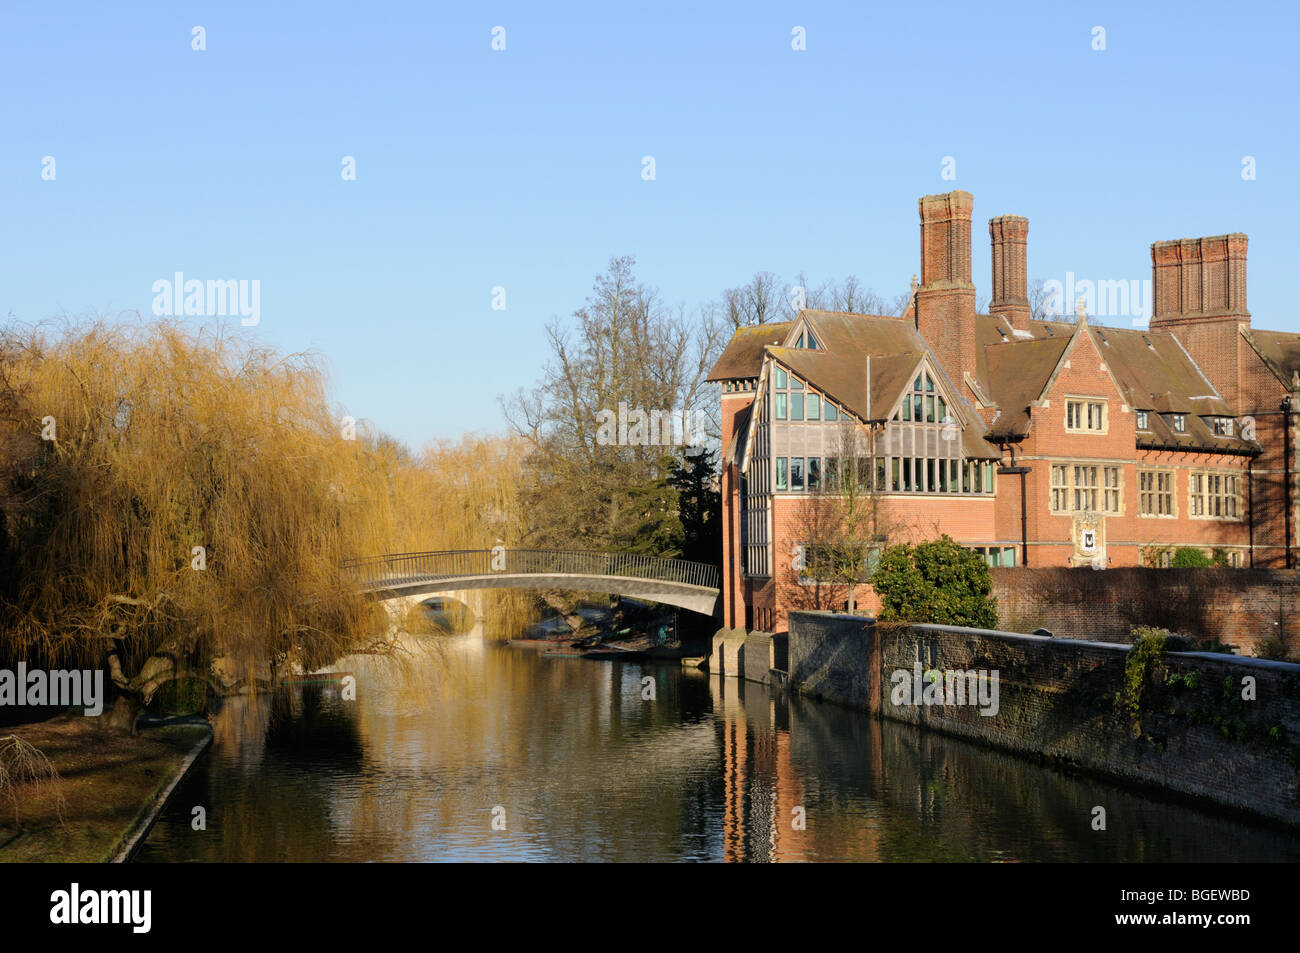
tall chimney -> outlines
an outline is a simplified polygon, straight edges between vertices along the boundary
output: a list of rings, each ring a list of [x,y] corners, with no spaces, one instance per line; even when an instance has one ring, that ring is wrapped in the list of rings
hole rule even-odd
[[[917,328],[934,352],[949,377],[964,395],[974,397],[963,384],[963,375],[976,372],[975,289],[971,279],[971,218],[974,197],[964,190],[926,196],[919,200],[921,239],[921,284],[916,294]]]
[[[1151,246],[1153,269],[1153,300],[1152,327],[1190,321],[1221,320],[1250,324],[1246,301],[1246,266],[1248,237],[1240,232],[1226,235],[1158,242]]]
[[[1242,406],[1239,354],[1244,344],[1238,328],[1251,325],[1246,300],[1246,265],[1248,237],[1240,232],[1227,235],[1157,242],[1151,245],[1153,277],[1151,330],[1172,332],[1227,402],[1240,412],[1253,412],[1255,408]]]
[[[1005,316],[1015,330],[1030,330],[1031,311],[1027,295],[1027,267],[1026,263],[1028,220],[1022,216],[1005,215],[990,219],[989,224],[992,258],[992,298],[989,308],[990,315]]]

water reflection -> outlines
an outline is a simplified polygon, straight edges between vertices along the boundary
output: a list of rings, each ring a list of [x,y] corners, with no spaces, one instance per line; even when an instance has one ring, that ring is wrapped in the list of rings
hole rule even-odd
[[[542,656],[539,651],[499,646],[468,638],[440,640],[437,654],[415,656],[399,672],[380,659],[350,659],[338,666],[357,677],[357,700],[344,702],[337,686],[297,686],[272,702],[235,701],[218,715],[213,749],[180,790],[141,852],[141,860],[305,861],[414,860],[951,860],[1300,860],[1300,836],[1033,763],[735,680],[720,680],[669,664],[606,663]],[[1108,831],[1091,830],[1091,809],[1107,807]],[[206,807],[208,830],[191,830],[191,808]],[[505,830],[493,830],[494,808],[503,811]]]

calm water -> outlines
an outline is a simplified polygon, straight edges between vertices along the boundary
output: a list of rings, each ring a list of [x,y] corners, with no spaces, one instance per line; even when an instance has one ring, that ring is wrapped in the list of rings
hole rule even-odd
[[[337,668],[357,675],[357,700],[343,701],[338,686],[305,686],[272,701],[229,703],[216,718],[214,746],[182,786],[138,857],[146,861],[828,860],[1139,861],[1300,860],[1300,836],[1060,771],[828,705],[782,695],[763,686],[709,677],[673,664],[612,663],[561,658],[466,637],[438,642],[438,652],[396,671],[375,659],[351,659]],[[1090,824],[1094,804],[1107,807],[1108,831],[1094,832]],[[193,807],[206,808],[207,830],[191,829]],[[807,829],[794,829],[795,808],[803,807]]]

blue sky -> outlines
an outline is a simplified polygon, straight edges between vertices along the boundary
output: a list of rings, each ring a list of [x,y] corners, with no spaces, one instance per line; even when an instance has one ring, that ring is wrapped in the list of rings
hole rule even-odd
[[[153,282],[181,270],[188,278],[260,280],[261,322],[248,332],[285,350],[316,349],[326,357],[336,398],[352,413],[419,448],[430,438],[504,429],[497,396],[534,381],[544,355],[543,324],[578,308],[611,255],[635,254],[639,278],[691,307],[763,270],[820,281],[853,273],[888,298],[905,289],[918,266],[917,197],[958,187],[974,193],[974,281],[988,294],[987,218],[1009,212],[1030,218],[1029,275],[1042,279],[1149,279],[1151,241],[1241,231],[1251,236],[1249,304],[1255,326],[1300,331],[1300,310],[1286,285],[1300,256],[1296,39],[1300,16],[1292,4],[1148,3],[901,4],[891,11],[857,3],[583,4],[138,3],[6,5],[0,19],[0,311],[27,323],[61,315],[150,313]],[[506,51],[492,51],[492,27],[506,27]],[[491,309],[493,286],[506,287],[506,311]],[[341,179],[342,157],[355,156],[356,181]],[[793,27],[805,27],[807,50],[791,50]],[[655,156],[656,180],[641,179],[644,155]],[[1242,180],[1242,157],[1254,156],[1257,179]],[[941,179],[943,156],[956,159],[956,180]],[[192,27],[205,28],[206,50],[192,50]],[[43,157],[55,157],[56,179],[42,179]],[[1093,50],[1093,27],[1105,27],[1105,51]]]

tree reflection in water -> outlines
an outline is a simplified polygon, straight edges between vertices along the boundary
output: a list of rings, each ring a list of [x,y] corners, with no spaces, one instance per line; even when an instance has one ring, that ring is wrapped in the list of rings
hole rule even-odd
[[[295,687],[270,701],[230,700],[216,718],[214,748],[177,794],[142,850],[141,860],[741,860],[1091,861],[1300,860],[1300,837],[1204,808],[1064,771],[757,685],[716,678],[672,664],[591,662],[467,637],[438,639],[435,652],[416,653],[399,669],[378,658],[347,659],[337,667],[357,677],[357,700],[344,702],[336,685]],[[1108,831],[1091,830],[1091,808],[1107,807]],[[207,808],[208,830],[190,829],[191,808]],[[505,830],[492,829],[493,808],[504,808]]]

